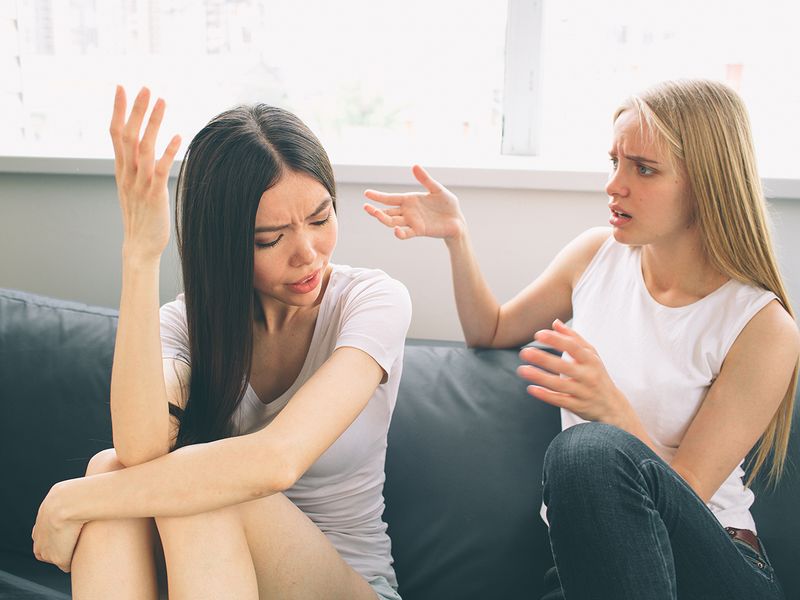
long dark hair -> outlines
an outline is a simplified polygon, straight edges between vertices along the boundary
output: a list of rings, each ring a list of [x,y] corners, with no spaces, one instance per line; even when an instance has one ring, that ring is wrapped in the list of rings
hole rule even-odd
[[[242,400],[252,370],[253,322],[256,309],[253,283],[255,218],[262,194],[277,183],[286,171],[301,172],[315,178],[335,199],[335,186],[331,164],[320,142],[305,124],[289,111],[262,104],[237,107],[222,113],[210,121],[191,141],[178,176],[176,211],[176,235],[181,262],[185,296],[191,363],[188,401],[183,411],[171,404],[170,412],[180,420],[180,426],[175,447],[216,440],[232,435],[231,418]]]

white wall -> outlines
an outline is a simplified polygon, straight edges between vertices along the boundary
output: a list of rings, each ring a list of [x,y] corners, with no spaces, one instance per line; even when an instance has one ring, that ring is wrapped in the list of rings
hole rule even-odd
[[[13,288],[93,304],[114,307],[119,306],[121,225],[113,177],[98,175],[56,175],[0,173],[0,287]],[[462,201],[481,266],[499,301],[506,300],[536,276],[567,241],[588,227],[606,223],[606,197],[601,193],[465,188],[450,185]],[[340,239],[334,258],[337,262],[381,268],[407,285],[413,298],[414,312],[410,337],[461,340],[452,292],[447,254],[442,241],[423,239],[399,241],[389,231],[362,212],[362,185],[344,184],[338,190],[339,203]],[[796,307],[800,301],[800,200],[776,200],[771,203],[780,259]],[[175,248],[171,248],[162,261],[161,302],[171,300],[179,290],[179,275]],[[401,191],[400,187],[371,185],[389,191]]]

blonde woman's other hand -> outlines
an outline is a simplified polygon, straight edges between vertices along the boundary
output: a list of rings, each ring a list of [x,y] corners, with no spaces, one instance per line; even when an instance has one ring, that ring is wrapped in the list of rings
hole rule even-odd
[[[165,110],[165,101],[159,98],[154,104],[144,131],[140,138],[140,132],[150,101],[150,91],[143,87],[134,101],[129,117],[126,122],[126,95],[123,87],[117,86],[110,129],[115,155],[115,174],[123,220],[124,234],[123,253],[126,258],[150,260],[159,258],[168,244],[170,232],[169,198],[167,185],[170,169],[180,145],[180,137],[176,135],[172,137],[161,157],[156,160],[155,145]]]
[[[383,209],[368,203],[364,204],[364,210],[383,224],[393,229],[396,237],[402,240],[420,236],[424,236],[453,241],[459,239],[466,230],[466,223],[456,196],[435,180],[420,165],[416,165],[411,169],[418,182],[425,188],[425,192],[401,193],[386,193],[368,189],[363,194],[370,200],[385,205]]]

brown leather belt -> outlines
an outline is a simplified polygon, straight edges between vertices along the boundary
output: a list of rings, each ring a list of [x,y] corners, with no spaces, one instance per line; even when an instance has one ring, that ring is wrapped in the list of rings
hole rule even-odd
[[[745,529],[740,529],[729,527],[725,527],[726,530],[733,539],[738,539],[746,543],[754,549],[757,554],[761,555],[761,547],[758,538],[752,531]]]

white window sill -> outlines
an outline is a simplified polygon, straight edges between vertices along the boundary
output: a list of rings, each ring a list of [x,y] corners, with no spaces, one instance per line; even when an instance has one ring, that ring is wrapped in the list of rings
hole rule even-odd
[[[537,166],[534,159],[519,159],[509,158],[504,165],[489,167],[431,167],[434,176],[445,185],[457,188],[463,187],[591,192],[602,191],[607,179],[607,173],[600,171],[567,171]],[[97,175],[114,176],[114,161],[108,158],[27,157],[0,156],[0,173]],[[410,166],[362,164],[333,164],[337,183],[344,184],[362,184],[366,186],[393,185],[417,185],[411,174]],[[761,178],[767,197],[773,199],[800,199],[800,178]],[[171,172],[173,177],[177,175],[179,165],[176,161]]]

